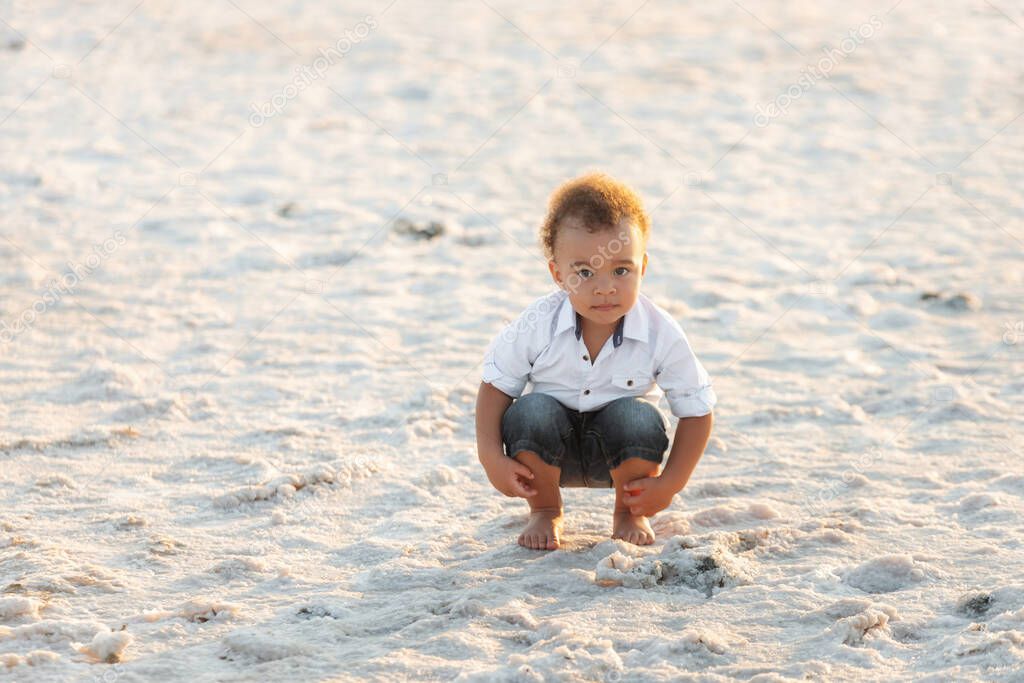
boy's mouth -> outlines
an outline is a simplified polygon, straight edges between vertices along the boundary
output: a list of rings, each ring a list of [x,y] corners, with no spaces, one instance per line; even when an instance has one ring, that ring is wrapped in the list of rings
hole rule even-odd
[[[616,304],[604,304],[602,305],[596,305],[591,307],[597,310],[610,310],[616,307]]]

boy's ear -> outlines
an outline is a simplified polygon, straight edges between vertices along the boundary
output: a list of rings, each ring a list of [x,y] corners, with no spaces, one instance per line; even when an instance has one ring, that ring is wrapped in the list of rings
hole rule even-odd
[[[645,274],[648,262],[648,255],[645,250],[643,257],[641,271],[641,276],[642,278]]]
[[[553,259],[548,261],[549,270],[554,281],[560,288],[564,284],[562,283],[556,262]]]

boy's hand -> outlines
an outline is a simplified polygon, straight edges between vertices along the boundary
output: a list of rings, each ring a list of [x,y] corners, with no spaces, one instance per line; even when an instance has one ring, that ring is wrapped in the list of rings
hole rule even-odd
[[[656,513],[669,507],[676,493],[668,483],[659,477],[646,477],[626,483],[623,487],[624,494],[623,501],[629,508],[630,512],[634,515],[652,516]]]
[[[527,466],[512,458],[501,454],[500,458],[495,458],[485,463],[485,470],[492,485],[503,494],[510,497],[522,497],[527,498],[538,493],[528,482],[534,478],[534,474]]]

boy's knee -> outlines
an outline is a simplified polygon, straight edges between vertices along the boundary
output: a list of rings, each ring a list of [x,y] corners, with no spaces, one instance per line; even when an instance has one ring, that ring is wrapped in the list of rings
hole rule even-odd
[[[599,442],[609,469],[617,469],[626,462],[634,460],[646,461],[648,466],[660,466],[669,443],[665,421],[657,407],[639,398],[625,397],[610,402],[602,411],[599,422],[595,423],[592,436]]]
[[[654,426],[665,429],[665,419],[655,405],[641,398],[634,396],[624,396],[620,398],[616,398],[606,405],[601,411],[602,416],[619,424],[628,425],[633,424],[637,425]]]
[[[560,405],[557,399],[550,395],[542,393],[533,392],[521,396],[513,402],[512,406],[518,406],[520,410],[545,410]]]
[[[612,401],[601,410],[602,423],[615,426],[615,432],[641,438],[652,434],[665,433],[667,428],[664,418],[659,409],[648,401],[634,397],[623,397]]]
[[[502,438],[505,448],[506,455],[514,458],[522,451],[531,451],[537,454],[544,463],[559,467],[566,450],[566,440],[571,432],[572,426],[561,404],[550,395],[531,393],[516,400],[506,411],[502,421]]]
[[[505,412],[502,418],[502,427],[506,430],[510,429],[521,430],[530,428],[547,429],[556,428],[562,422],[558,419],[564,417],[560,402],[547,394],[531,393],[523,396],[516,400],[512,404]]]

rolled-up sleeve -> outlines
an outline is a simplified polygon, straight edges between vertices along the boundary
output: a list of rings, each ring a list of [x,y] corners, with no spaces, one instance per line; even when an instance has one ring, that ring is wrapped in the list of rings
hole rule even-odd
[[[678,336],[664,355],[656,372],[656,382],[664,392],[673,416],[678,418],[702,416],[710,413],[717,401],[709,375],[696,357],[682,331],[678,329]]]
[[[482,381],[491,385],[513,398],[519,398],[526,387],[532,367],[529,357],[528,341],[525,334],[515,334],[516,322],[508,326],[491,341],[484,356],[482,375]]]

